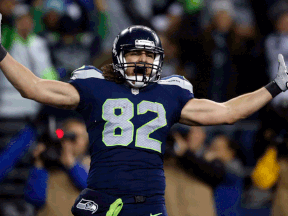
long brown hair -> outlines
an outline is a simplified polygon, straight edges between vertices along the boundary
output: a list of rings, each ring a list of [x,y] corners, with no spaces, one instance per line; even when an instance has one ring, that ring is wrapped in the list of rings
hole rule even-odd
[[[103,75],[106,80],[114,82],[118,84],[123,84],[125,81],[122,76],[121,78],[121,75],[114,71],[113,64],[108,64],[104,65],[101,69],[103,73]]]

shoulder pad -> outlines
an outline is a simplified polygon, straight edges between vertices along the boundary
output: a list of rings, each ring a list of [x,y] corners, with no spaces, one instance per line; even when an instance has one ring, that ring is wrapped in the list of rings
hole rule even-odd
[[[159,82],[158,80],[158,84],[163,85],[175,85],[181,87],[183,89],[189,90],[193,95],[193,87],[191,83],[183,76],[177,75],[173,75],[168,77],[162,78]]]
[[[79,79],[96,78],[100,79],[104,79],[104,77],[101,70],[100,70],[93,66],[85,66],[85,65],[73,71],[71,77],[72,80]]]

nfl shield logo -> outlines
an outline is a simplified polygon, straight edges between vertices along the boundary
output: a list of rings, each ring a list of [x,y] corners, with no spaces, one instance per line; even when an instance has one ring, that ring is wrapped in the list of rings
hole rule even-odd
[[[131,88],[131,90],[132,94],[136,95],[139,94],[139,89]]]

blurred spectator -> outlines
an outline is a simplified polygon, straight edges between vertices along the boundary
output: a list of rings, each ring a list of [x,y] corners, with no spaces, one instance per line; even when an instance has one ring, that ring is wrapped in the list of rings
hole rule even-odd
[[[1,144],[1,148],[5,148],[14,152],[15,156],[19,154],[17,158],[18,162],[13,165],[0,185],[1,206],[1,215],[33,215],[33,206],[27,204],[24,200],[24,187],[29,173],[29,169],[31,165],[30,160],[31,153],[27,150],[28,146],[24,147],[22,142],[17,150],[9,146],[10,140],[14,141],[18,138],[15,135],[27,126],[27,120],[33,120],[38,112],[40,107],[38,103],[24,99],[8,81],[2,73],[0,75],[0,89],[1,93],[0,100],[0,123],[2,128],[0,132]],[[35,72],[39,76],[46,78],[53,78],[55,70],[53,68],[45,41],[41,38],[33,33],[33,21],[29,13],[29,6],[20,4],[15,1],[8,1],[4,0],[0,2],[0,11],[3,15],[3,21],[5,25],[2,33],[7,35],[4,40],[4,45],[12,56],[24,65]],[[18,153],[22,148],[23,154]],[[11,162],[16,160],[11,157]]]
[[[250,1],[251,6],[254,12],[257,28],[261,37],[265,37],[266,36],[273,31],[273,25],[271,20],[269,16],[268,17],[269,10],[274,3],[279,0],[252,0],[254,1]]]
[[[88,141],[88,136],[85,125],[80,119],[66,119],[62,126],[62,131],[57,131],[59,137],[63,136],[60,141],[50,136],[49,133],[45,133],[40,137],[39,142],[33,153],[35,159],[34,168],[31,169],[29,178],[25,192],[25,197],[27,201],[37,207],[38,211],[37,215],[60,215],[58,216],[72,215],[71,208],[80,191],[87,187],[86,181],[88,174],[90,159],[87,155]]]
[[[47,0],[43,2],[42,5],[41,10],[42,8],[42,14],[43,24],[45,24],[45,26],[43,26],[43,31],[48,32],[57,32],[57,31],[59,27],[59,23],[62,16],[64,15],[65,11],[65,3],[61,0]]]
[[[57,24],[63,15],[68,16],[73,19],[73,21],[78,24],[78,28],[81,28],[81,31],[90,31],[90,20],[89,13],[90,7],[91,2],[78,0],[34,0],[32,5],[33,13],[34,17],[33,17],[36,24],[35,28],[37,33],[44,31],[48,28],[50,30],[57,30]]]
[[[267,60],[268,66],[268,73],[270,80],[274,77],[278,68],[278,60],[274,57],[280,53],[285,57],[288,57],[288,45],[287,47],[288,41],[288,2],[284,0],[279,0],[274,3],[271,7],[269,12],[269,16],[272,21],[274,25],[274,31],[268,35],[265,41],[265,55]],[[287,122],[288,118],[287,112],[288,110],[288,93],[284,93],[278,97],[271,103],[274,108],[281,118],[285,118]],[[287,59],[286,62],[287,64]]]
[[[2,33],[1,42],[4,47],[9,50],[12,43],[12,37],[11,37],[13,33],[13,11],[17,3],[17,1],[15,0],[1,0],[0,3],[0,13],[2,14],[2,18],[1,33]]]
[[[175,133],[174,137],[177,144],[175,151],[179,157],[179,161],[181,165],[186,170],[197,178],[199,178],[213,188],[215,188],[223,179],[224,171],[222,162],[217,158],[218,155],[214,152],[206,152],[206,146],[205,142],[206,138],[206,132],[204,128],[195,126],[191,127],[187,135],[186,140],[179,133]]]
[[[275,186],[278,181],[279,177],[279,163],[277,157],[278,153],[278,143],[280,139],[278,128],[283,128],[283,124],[276,122],[281,125],[274,125],[276,124],[269,119],[275,117],[275,111],[268,113],[267,111],[265,121],[267,121],[267,125],[263,123],[260,129],[259,127],[253,148],[249,150],[253,152],[255,163],[251,164],[246,167],[246,174],[244,184],[244,191],[242,197],[242,204],[243,210],[249,212],[257,214],[266,215],[270,215],[271,208],[271,204],[274,197]],[[283,149],[280,150],[285,154],[285,147],[283,152]]]
[[[198,127],[191,127],[187,133],[187,131],[181,132],[180,130],[173,135],[175,139],[174,155],[168,150],[166,154],[164,165],[166,180],[166,189],[165,198],[167,205],[167,210],[169,215],[211,215],[216,215],[216,212],[213,197],[213,188],[222,181],[224,173],[224,168],[222,163],[211,154],[204,158],[202,154],[204,150],[205,146],[206,133],[204,128]],[[176,152],[177,157],[174,156]]]
[[[26,5],[17,5],[14,10],[15,24],[15,30],[11,36],[12,38],[12,43],[9,52],[15,59],[31,70],[38,76],[47,79],[58,79],[58,76],[53,66],[50,58],[50,54],[48,49],[46,41],[42,38],[33,33],[33,21],[31,16],[29,12],[29,7]],[[0,77],[0,85],[3,92],[1,93],[0,112],[0,117],[11,118],[24,117],[28,116],[33,119],[38,112],[41,104],[29,100],[25,100],[20,94],[7,80],[1,72]]]
[[[201,25],[201,16],[203,9],[205,6],[205,1],[201,0],[200,1],[178,0],[173,3],[168,9],[169,24],[167,28],[168,33],[178,45],[180,50],[180,63],[187,73],[184,75],[189,79],[195,79],[196,69],[195,63],[197,63],[196,58],[200,49],[199,45],[200,41],[197,39],[202,32]]]
[[[288,214],[287,202],[288,190],[288,162],[287,158],[288,152],[288,139],[287,132],[285,133],[282,144],[276,146],[277,149],[275,149],[275,145],[273,146],[275,150],[270,158],[271,158],[268,165],[266,169],[268,168],[270,172],[268,176],[274,177],[274,184],[275,180],[275,176],[276,174],[276,179],[277,181],[275,195],[273,196],[272,207],[272,211],[271,215],[276,216],[287,216]],[[281,169],[278,171],[279,167]]]
[[[34,216],[34,210],[33,206],[25,202],[23,195],[24,188],[26,181],[28,172],[25,170],[30,167],[28,163],[24,164],[24,159],[27,155],[29,148],[35,140],[36,136],[36,129],[30,124],[28,124],[13,137],[6,145],[4,149],[1,148],[0,159],[1,168],[0,171],[0,186],[1,190],[0,195],[0,216],[16,216],[20,215],[27,216]]]
[[[200,97],[209,98],[216,101],[221,102],[228,100],[240,93],[246,92],[250,89],[246,89],[247,83],[247,74],[255,71],[253,68],[247,69],[243,63],[251,61],[251,55],[252,45],[254,45],[254,35],[248,35],[244,33],[244,29],[240,30],[240,28],[245,27],[237,23],[237,11],[233,2],[221,0],[222,1],[212,1],[210,7],[210,12],[211,16],[209,24],[204,30],[203,34],[198,39],[198,46],[196,47],[199,51],[193,60],[196,64],[197,68],[197,74],[195,80],[195,88]],[[249,28],[253,28],[255,26],[249,26]]]
[[[263,155],[259,159],[254,167],[250,176],[251,180],[251,183],[246,190],[243,199],[243,203],[245,208],[251,209],[271,208],[271,203],[273,196],[274,191],[274,187],[279,179],[280,168],[279,163],[277,157],[277,150],[276,146],[269,145],[265,151]]]
[[[217,215],[225,216],[238,215],[243,215],[241,211],[241,197],[243,189],[244,169],[243,164],[239,158],[240,152],[239,154],[240,149],[237,143],[224,134],[220,134],[215,136],[210,145],[209,150],[204,154],[215,154],[217,159],[218,159],[224,164],[225,170],[225,174],[224,181],[217,185],[214,191],[214,195],[217,211]]]
[[[68,16],[61,17],[59,26],[60,38],[51,48],[52,56],[54,64],[58,71],[60,75],[62,81],[68,81],[70,77],[73,70],[80,67],[84,65],[91,65],[90,51],[90,47],[92,43],[93,39],[92,33],[88,32],[83,32],[78,24],[74,22],[72,18]]]
[[[36,7],[34,4],[34,12],[38,8],[37,10],[41,10],[42,15],[39,17],[43,19],[43,23],[45,26],[40,35],[46,38],[51,53],[53,65],[55,66],[62,81],[67,81],[70,77],[73,70],[82,66],[92,64],[91,57],[91,50],[95,48],[91,47],[94,38],[92,31],[89,12],[87,8],[83,2],[76,0],[71,0],[67,1],[61,0],[46,0]]]
[[[248,0],[207,0],[206,5],[206,12],[203,18],[203,26],[204,28],[208,26],[209,25],[209,21],[213,16],[215,8],[215,6],[217,7],[221,6],[222,7],[230,7],[229,4],[233,4],[233,9],[231,9],[231,12],[234,13],[235,25],[235,29],[238,35],[242,36],[243,37],[253,37],[255,34],[255,17],[254,12],[252,9],[251,2]]]
[[[163,32],[158,34],[160,38],[162,45],[162,46],[165,51],[165,64],[163,64],[162,70],[161,77],[164,77],[173,75],[177,74],[180,75],[185,75],[181,66],[179,59],[180,52],[179,48],[175,42],[175,41],[172,40],[166,32]]]
[[[200,44],[199,50],[203,50],[196,62],[197,66],[197,72],[195,89],[197,89],[198,97],[208,98],[219,102],[223,102],[233,97],[234,90],[236,85],[237,72],[235,67],[232,63],[232,50],[235,32],[233,28],[235,20],[234,21],[235,13],[233,4],[229,3],[224,4],[215,1],[213,5],[213,14],[211,20],[211,25],[205,29],[203,36],[200,37]]]

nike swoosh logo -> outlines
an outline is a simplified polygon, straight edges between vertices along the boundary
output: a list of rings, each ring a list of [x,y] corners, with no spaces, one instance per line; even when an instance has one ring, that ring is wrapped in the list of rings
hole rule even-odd
[[[150,216],[156,216],[163,214],[161,213],[155,214],[153,215],[150,213]]]

